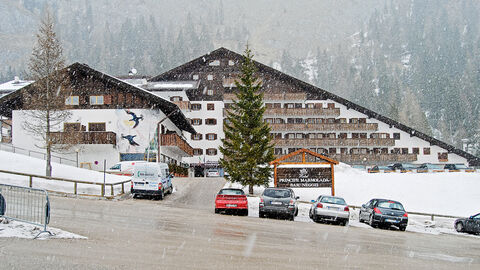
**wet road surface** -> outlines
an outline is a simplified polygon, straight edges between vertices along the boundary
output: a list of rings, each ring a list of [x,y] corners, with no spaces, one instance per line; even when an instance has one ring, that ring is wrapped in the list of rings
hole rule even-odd
[[[213,214],[214,194],[225,184],[222,178],[196,179],[175,179],[176,192],[161,201],[142,199],[129,199],[117,201],[108,201],[88,199],[76,199],[51,196],[52,210],[51,226],[89,237],[89,240],[33,240],[0,238],[0,269],[222,269],[457,269],[480,269],[480,246],[477,238],[443,235],[439,236],[387,230],[375,230],[272,219],[265,219]]]

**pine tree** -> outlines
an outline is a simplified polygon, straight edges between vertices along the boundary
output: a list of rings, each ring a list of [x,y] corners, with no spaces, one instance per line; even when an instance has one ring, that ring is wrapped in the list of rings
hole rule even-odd
[[[253,56],[247,45],[244,53],[240,81],[235,82],[237,88],[236,99],[227,114],[227,120],[224,125],[225,137],[222,141],[223,145],[220,150],[224,157],[220,161],[220,163],[228,174],[227,180],[249,186],[249,193],[253,195],[253,185],[259,185],[267,186],[272,173],[269,163],[274,160],[274,155],[273,146],[271,142],[270,128],[267,123],[263,122],[263,116],[265,109],[263,105],[263,94],[259,92],[261,86],[256,75],[256,67],[252,60]]]
[[[53,137],[51,134],[52,129],[58,129],[72,114],[65,109],[66,92],[61,88],[66,84],[67,78],[66,74],[62,70],[64,66],[63,50],[54,30],[54,19],[47,9],[44,17],[41,22],[36,44],[34,48],[29,63],[30,79],[35,80],[33,87],[26,91],[24,98],[24,102],[27,109],[25,113],[27,119],[23,124],[26,131],[41,139],[43,145],[41,147],[46,149],[46,176],[51,176],[52,171],[51,162],[51,155],[52,149],[67,146],[56,145]]]

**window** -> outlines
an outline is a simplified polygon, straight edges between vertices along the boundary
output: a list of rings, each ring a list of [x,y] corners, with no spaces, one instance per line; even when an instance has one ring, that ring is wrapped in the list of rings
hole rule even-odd
[[[65,104],[68,105],[79,105],[79,96],[70,96],[66,99]]]
[[[208,125],[216,125],[217,122],[216,119],[213,118],[209,118],[205,120],[205,124]]]
[[[347,123],[347,122],[346,118],[341,118],[337,120],[339,121],[337,122],[342,123]]]
[[[296,139],[303,139],[303,133],[296,133],[295,136]]]
[[[284,105],[284,109],[285,108],[291,109],[294,108],[295,104],[294,106],[294,103],[287,103]]]
[[[293,133],[289,133],[285,135],[287,139],[294,139],[295,138],[295,134]]]
[[[213,155],[217,155],[217,149],[213,148],[209,148],[206,150],[206,154],[211,156]]]
[[[207,134],[206,135],[206,140],[216,140],[217,138],[217,134],[213,133],[209,133]]]
[[[336,154],[337,153],[336,148],[329,148],[329,154]]]
[[[207,91],[207,95],[210,96],[212,96],[214,93],[213,89],[208,89]]]
[[[448,161],[448,152],[444,152],[440,153],[439,151],[438,155],[438,159],[440,162],[444,162]]]
[[[307,121],[308,124],[315,124],[315,118],[308,118]]]
[[[199,79],[199,75],[197,74],[196,74],[192,76],[193,80],[198,80]]]
[[[202,140],[202,134],[198,133],[196,134],[192,134],[191,137],[192,140]]]
[[[274,104],[274,108],[281,108],[281,103],[274,103],[273,106]]]
[[[316,138],[316,134],[314,133],[309,133],[308,135],[307,133],[307,138],[310,139],[315,139]]]
[[[106,125],[103,121],[103,123],[88,123],[88,127],[89,131],[106,131]]]
[[[338,138],[342,139],[346,139],[347,137],[347,133],[340,133],[338,137]]]
[[[203,149],[198,148],[194,148],[196,149],[193,149],[193,155],[196,156],[203,155]]]
[[[335,122],[335,118],[328,118],[327,121],[328,124],[334,124]]]
[[[282,155],[282,148],[274,148],[274,155]]]
[[[211,75],[207,75],[207,80],[213,80],[213,75],[209,74]]]
[[[358,123],[358,118],[352,118],[348,121],[351,121],[349,122],[355,124]]]
[[[285,121],[281,118],[275,118],[275,123],[278,124],[283,124],[284,122]]]
[[[184,99],[180,96],[172,96],[171,98],[170,96],[170,101],[174,102],[177,101],[181,101]]]
[[[265,108],[269,109],[273,108],[273,103],[265,103]]]
[[[408,154],[408,148],[402,148],[401,151],[401,153],[405,155]]]
[[[399,140],[400,138],[400,133],[393,133],[393,137],[395,140]]]
[[[295,103],[295,108],[302,108],[302,103]]]
[[[298,124],[302,124],[303,123],[303,119],[301,118],[295,118],[295,123]]]
[[[352,133],[352,139],[358,139],[359,137],[359,133]]]
[[[201,104],[191,104],[191,108],[194,112],[195,111],[201,110],[202,106]]]
[[[359,133],[359,137],[362,139],[366,139],[367,137],[367,133]]]
[[[418,156],[419,152],[419,148],[412,148],[412,152],[413,154],[417,154]]]
[[[273,118],[267,118],[263,120],[265,121],[263,122],[270,124],[274,123],[273,122]]]
[[[426,155],[430,155],[430,148],[423,148],[423,154]]]
[[[208,103],[207,106],[207,110],[214,110],[214,104],[212,103]]]
[[[392,150],[392,154],[400,154],[400,148],[395,148],[393,149]]]
[[[64,131],[80,131],[81,129],[81,124],[79,123],[64,123]]]
[[[327,108],[332,109],[336,108],[335,107],[335,103],[328,103],[327,106]]]
[[[328,138],[333,139],[337,138],[336,137],[336,134],[334,133],[329,133],[327,134]]]
[[[103,96],[90,96],[90,104],[93,105],[103,105],[104,103],[104,101]]]
[[[192,126],[193,125],[201,125],[202,123],[202,119],[194,118],[195,119],[191,119]]]
[[[359,123],[364,124],[366,123],[366,118],[359,118]]]
[[[295,119],[293,118],[287,118],[287,123],[289,124],[293,124],[295,121]]]
[[[340,153],[343,154],[347,154],[347,148],[340,148]]]
[[[233,66],[234,65],[234,61],[233,60],[229,60],[228,62],[229,66]]]

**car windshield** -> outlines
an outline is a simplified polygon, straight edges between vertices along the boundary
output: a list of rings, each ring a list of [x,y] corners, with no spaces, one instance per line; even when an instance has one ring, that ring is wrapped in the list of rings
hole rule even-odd
[[[237,189],[224,189],[220,190],[218,194],[221,195],[244,195],[244,194],[243,190]]]
[[[343,198],[331,197],[322,197],[320,201],[320,202],[324,203],[337,204],[342,205],[346,205],[346,203]]]
[[[286,198],[290,197],[290,192],[289,190],[275,189],[265,189],[264,193],[262,194],[265,196],[276,198]]]
[[[404,210],[403,206],[400,203],[392,201],[383,201],[378,203],[377,207],[383,208],[387,208],[395,210]]]
[[[467,169],[468,167],[466,165],[462,164],[455,164],[455,167],[458,169]]]

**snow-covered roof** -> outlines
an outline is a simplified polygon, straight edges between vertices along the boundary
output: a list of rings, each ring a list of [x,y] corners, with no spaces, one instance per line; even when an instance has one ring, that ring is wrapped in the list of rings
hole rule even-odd
[[[17,77],[14,78],[16,79],[0,84],[0,91],[3,92],[9,92],[17,90],[28,85],[32,83],[34,81],[25,80],[21,80]]]
[[[142,86],[144,88],[148,90],[180,90],[193,89],[197,89],[199,84],[199,81],[160,81],[156,82],[154,81],[152,82],[148,82],[146,85]]]

